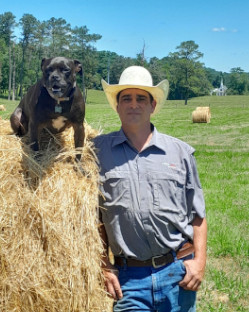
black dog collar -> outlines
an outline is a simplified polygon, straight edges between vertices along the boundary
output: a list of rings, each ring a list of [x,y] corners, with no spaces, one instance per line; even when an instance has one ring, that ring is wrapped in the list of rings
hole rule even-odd
[[[57,103],[55,106],[55,113],[59,113],[60,114],[62,113],[62,109],[61,102],[69,101],[72,96],[73,96],[75,91],[75,86],[71,91],[69,97],[64,97],[56,99]]]

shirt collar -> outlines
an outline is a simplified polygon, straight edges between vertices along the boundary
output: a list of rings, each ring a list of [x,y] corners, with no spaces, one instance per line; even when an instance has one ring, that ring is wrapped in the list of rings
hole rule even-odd
[[[150,142],[147,148],[153,146],[154,146],[162,150],[165,150],[165,146],[161,143],[160,137],[160,133],[157,130],[155,126],[151,123],[152,133],[152,137]],[[125,143],[123,142],[128,142],[128,140],[122,128],[117,132],[116,131],[116,135],[113,141],[112,146],[113,147],[120,144]]]
[[[112,143],[112,147],[113,147],[120,144],[124,143],[125,141],[129,141],[128,140],[124,133],[122,128],[117,132],[116,133],[116,134],[114,138]]]
[[[164,151],[165,149],[165,145],[163,144],[162,143],[160,139],[160,134],[157,130],[155,126],[152,124],[151,123],[152,131],[152,137],[150,142],[148,146],[148,147],[153,146],[154,146]]]

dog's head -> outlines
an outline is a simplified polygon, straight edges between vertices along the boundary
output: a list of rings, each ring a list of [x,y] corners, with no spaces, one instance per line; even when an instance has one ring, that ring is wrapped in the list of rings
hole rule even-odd
[[[48,59],[44,58],[41,63],[41,67],[43,74],[43,84],[52,98],[56,99],[56,100],[60,98],[69,96],[71,91],[76,85],[76,74],[82,72],[82,66],[80,62],[76,60],[72,60],[64,57],[56,57]]]

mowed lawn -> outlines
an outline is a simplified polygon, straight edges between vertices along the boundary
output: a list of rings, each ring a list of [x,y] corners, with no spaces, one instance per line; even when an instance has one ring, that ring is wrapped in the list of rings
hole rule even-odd
[[[167,101],[160,111],[152,120],[159,131],[180,138],[195,147],[199,174],[204,191],[207,211],[208,231],[208,260],[205,279],[198,294],[198,302],[197,311],[201,312],[220,311],[230,312],[241,311],[249,311],[249,173],[249,96],[233,96],[219,97],[214,96],[191,99],[186,107],[183,101]],[[106,132],[119,129],[120,125],[118,117],[114,111],[110,108],[102,91],[89,90],[86,108],[86,121],[93,128]],[[210,106],[211,114],[211,123],[192,123],[192,111],[199,106]],[[17,103],[10,102],[0,99],[0,104],[4,104],[7,110],[4,112],[0,112],[0,116],[7,119]]]

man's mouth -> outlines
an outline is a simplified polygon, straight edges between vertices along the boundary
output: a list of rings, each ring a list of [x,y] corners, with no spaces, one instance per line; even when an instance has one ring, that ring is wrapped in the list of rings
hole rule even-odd
[[[129,110],[128,115],[140,115],[140,112],[138,111],[130,111]]]

